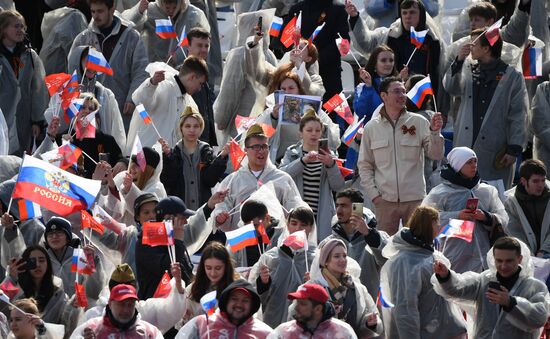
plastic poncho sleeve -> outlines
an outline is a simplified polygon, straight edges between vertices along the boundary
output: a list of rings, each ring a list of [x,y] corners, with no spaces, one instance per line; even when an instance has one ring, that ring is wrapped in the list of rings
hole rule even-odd
[[[205,217],[204,210],[205,204],[198,209],[195,214],[188,219],[188,224],[184,226],[184,233],[183,242],[188,251],[191,255],[198,251],[202,246],[206,240],[213,230],[209,225]]]
[[[517,304],[506,314],[506,318],[511,324],[525,332],[533,332],[544,326],[548,318],[548,314],[550,313],[550,300],[548,292],[542,282],[537,282],[539,286],[539,292],[537,292],[529,298],[514,296]]]
[[[44,68],[42,62],[36,53],[32,50],[31,56],[34,67],[33,77],[31,84],[30,93],[32,93],[30,106],[31,112],[31,122],[36,123],[42,124],[44,121],[44,111],[48,105],[49,97],[47,89],[44,81],[44,77],[46,76]]]
[[[434,286],[436,292],[445,298],[449,297],[452,298],[473,301],[477,300],[478,295],[480,292],[482,278],[481,274],[473,272],[468,272],[461,274],[455,272],[449,269],[450,278],[447,281],[440,283],[434,273],[432,276],[431,281]]]
[[[147,9],[142,13],[140,13],[139,9],[140,5],[140,1],[138,1],[133,7],[126,9],[120,13],[120,17],[126,20],[131,22],[136,26],[132,27],[137,30],[141,33],[142,29],[143,29],[143,25],[147,20]]]
[[[249,47],[248,41],[252,41],[251,37],[249,37],[245,45],[245,60],[246,72],[250,80],[257,82],[263,86],[267,87],[271,80],[270,74],[275,70],[274,66],[267,62],[266,63],[264,52],[262,48],[264,42],[260,41],[255,46]]]
[[[187,306],[187,298],[185,294],[180,294],[176,287],[174,278],[172,278],[170,284],[172,288],[167,298],[149,298],[146,300],[139,300],[141,319],[155,325],[163,334],[171,328],[182,318]],[[184,288],[186,284],[182,281]]]
[[[9,141],[9,135],[7,123],[5,119],[4,115],[1,109],[0,110],[0,156],[8,155],[9,151],[10,142]]]
[[[360,330],[363,338],[365,336],[370,337],[375,337],[381,334],[383,330],[383,323],[378,313],[377,307],[366,287],[356,280],[355,285],[357,291],[362,298],[365,305],[362,313],[360,322],[361,326]],[[373,331],[367,327],[368,316],[372,313],[376,313],[377,317],[377,324]]]
[[[523,11],[516,8],[508,23],[503,27],[501,28],[500,33],[502,40],[515,45],[521,48],[523,48],[527,40],[530,31],[529,26],[529,14]]]
[[[351,37],[355,43],[354,46],[364,55],[369,55],[371,51],[379,45],[386,42],[389,29],[386,27],[380,27],[373,30],[369,30],[367,23],[363,19],[359,17],[356,24],[351,32]]]
[[[21,232],[15,224],[12,229],[6,229],[5,227],[1,227],[0,230],[1,239],[0,240],[1,254],[1,258],[0,263],[3,268],[7,270],[8,265],[11,258],[17,258],[21,256],[24,251],[26,247],[23,236]]]
[[[532,110],[531,125],[534,131],[535,136],[539,139],[542,144],[548,147],[550,144],[550,118],[547,114],[550,110],[550,96],[549,90],[550,82],[545,82],[537,86],[536,93],[532,100]]]
[[[200,339],[201,335],[200,337],[199,329],[197,325],[197,321],[198,317],[195,317],[186,323],[178,332],[175,338],[178,339]]]
[[[219,94],[214,104],[214,119],[219,130],[225,130],[232,127],[229,125],[233,122],[236,114],[244,115],[248,115],[249,112],[238,112],[236,111],[239,106],[239,101],[241,100],[242,90],[246,87],[245,66],[245,60],[242,59],[244,53],[239,53],[239,48],[230,51],[227,56],[221,85]]]

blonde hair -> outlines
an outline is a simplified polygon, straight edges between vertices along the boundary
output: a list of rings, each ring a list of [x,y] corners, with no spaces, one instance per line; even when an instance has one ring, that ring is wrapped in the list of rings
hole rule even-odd
[[[99,102],[96,98],[94,94],[89,92],[81,92],[79,96],[80,99],[84,99],[86,103],[86,101],[91,101],[94,105],[95,109],[94,107],[93,111],[98,111],[101,106]]]
[[[187,106],[184,111],[180,116],[179,126],[180,132],[182,126],[188,118],[193,118],[197,120],[201,129],[201,134],[204,129],[205,122],[201,114],[195,110],[190,106]]]
[[[4,11],[0,11],[0,39],[1,41],[4,37],[3,31],[12,23],[12,20],[21,20],[24,26],[24,28],[25,32],[27,28],[24,17],[18,12],[15,10],[2,10]]]

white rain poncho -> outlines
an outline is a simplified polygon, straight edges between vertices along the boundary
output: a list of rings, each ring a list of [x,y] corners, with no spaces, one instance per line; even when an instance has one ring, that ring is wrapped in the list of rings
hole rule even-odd
[[[257,289],[256,283],[261,265],[266,265],[270,271],[271,284],[269,289],[260,295],[262,305],[263,321],[271,327],[274,328],[280,324],[287,321],[288,308],[291,302],[287,297],[288,293],[296,291],[299,286],[304,283],[304,278],[306,271],[306,255],[305,251],[293,252],[295,257],[291,257],[277,246],[264,253],[253,267],[248,278],[249,282]],[[316,247],[309,246],[307,252],[308,268],[311,268],[312,263]]]
[[[440,214],[440,225],[443,227],[448,224],[450,219],[459,219],[459,215],[460,211],[466,208],[466,203],[469,198],[479,198],[478,209],[486,211],[493,215],[493,225],[488,226],[476,220],[472,242],[467,242],[461,239],[453,238],[442,239],[442,247],[444,255],[449,259],[456,271],[461,273],[468,271],[480,272],[487,268],[485,256],[490,247],[489,238],[490,232],[493,227],[500,226],[505,227],[508,221],[508,216],[495,188],[487,184],[480,182],[470,190],[465,187],[454,184],[445,179],[441,184],[433,188],[427,196],[423,200],[422,204],[431,206],[439,210]]]
[[[136,304],[136,309],[138,312],[141,320],[146,321],[158,328],[163,334],[171,328],[179,321],[184,313],[189,301],[185,294],[180,294],[175,286],[175,281],[173,277],[170,281],[171,289],[169,295],[165,298],[149,298],[146,300],[139,300]],[[100,297],[96,306],[87,310],[81,319],[79,325],[95,317],[105,316],[105,308],[108,303],[110,292],[107,286],[101,291]],[[184,288],[186,283],[182,281]]]
[[[355,310],[356,318],[353,324],[350,324],[354,330],[358,337],[365,338],[375,337],[382,333],[383,327],[382,321],[378,313],[377,307],[373,299],[370,295],[366,287],[360,282],[359,277],[361,272],[361,268],[355,260],[348,256],[347,259],[347,272],[352,276],[355,293]],[[329,284],[323,276],[319,262],[320,258],[321,246],[316,251],[312,264],[309,283],[319,284],[325,288],[330,298],[331,294],[329,288]],[[367,328],[368,315],[372,313],[377,313],[378,323],[374,330]],[[294,313],[295,301],[289,308],[289,316]]]
[[[72,69],[68,70],[68,57],[71,45],[76,36],[87,28],[87,20],[83,13],[74,8],[62,7],[49,12],[45,13],[42,21],[41,30],[43,38],[43,47],[40,51],[39,55],[44,65],[46,74],[62,73],[68,71],[72,73]]]
[[[10,147],[9,134],[8,127],[3,113],[1,109],[0,110],[0,156],[4,156],[9,154],[9,145]]]
[[[508,313],[498,306],[489,302],[486,296],[489,282],[497,280],[493,252],[492,248],[487,254],[487,260],[489,264],[489,269],[481,273],[468,272],[461,274],[449,271],[451,275],[448,281],[439,283],[434,273],[431,279],[435,291],[449,301],[457,303],[464,308],[473,321],[473,330],[472,337],[478,339],[494,338],[505,339],[529,338],[534,339],[540,337],[541,330],[550,315],[550,298],[547,288],[544,283],[533,278],[533,267],[529,250],[525,244],[521,242],[523,260],[520,264],[521,270],[518,279],[510,291],[510,295],[514,297],[517,303]]]
[[[380,277],[382,292],[385,301],[395,304],[393,308],[384,308],[384,317],[388,338],[453,338],[466,332],[466,325],[459,309],[435,293],[430,281],[433,271],[434,258],[441,260],[446,260],[440,252],[433,252],[427,249],[411,244],[402,238],[402,232],[409,229],[404,229],[392,237],[382,252],[389,259],[382,268]]]

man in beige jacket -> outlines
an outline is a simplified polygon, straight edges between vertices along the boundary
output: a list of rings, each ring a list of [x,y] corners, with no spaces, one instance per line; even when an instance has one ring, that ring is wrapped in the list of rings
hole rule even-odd
[[[407,98],[404,85],[400,78],[394,77],[388,77],[380,84],[380,93],[383,103],[380,113],[365,125],[358,162],[358,168],[362,185],[375,206],[376,217],[380,229],[392,235],[397,232],[400,220],[405,224],[415,208],[420,204],[426,193],[423,172],[425,154],[433,160],[441,160],[444,155],[444,140],[440,133],[442,121],[441,113],[435,113],[430,122],[420,115],[407,111],[405,106]]]

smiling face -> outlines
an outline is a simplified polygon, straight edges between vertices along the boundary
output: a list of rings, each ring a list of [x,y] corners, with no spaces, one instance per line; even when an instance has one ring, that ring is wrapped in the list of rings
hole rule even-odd
[[[406,92],[405,87],[403,83],[399,81],[393,81],[389,86],[386,92],[381,92],[380,94],[385,106],[387,111],[398,111],[402,110],[405,106],[407,97],[406,96]]]
[[[156,213],[155,209],[157,204],[157,202],[148,202],[140,206],[138,219],[140,223],[141,224],[142,224],[149,221],[155,221],[156,219]]]
[[[269,154],[268,138],[263,137],[250,137],[246,142],[246,146],[245,151],[247,155],[249,163],[250,168],[255,171],[262,170],[266,165]]]
[[[60,230],[53,230],[46,233],[46,241],[48,245],[51,249],[55,251],[63,249],[68,243],[69,239],[67,239],[67,236],[65,232]]]
[[[223,277],[225,273],[225,263],[217,258],[210,258],[205,260],[204,264],[205,272],[207,276],[210,281],[211,285],[215,286]]]
[[[383,51],[378,54],[375,69],[377,74],[383,77],[391,75],[393,71],[394,67],[394,53],[393,53],[389,51]]]
[[[522,260],[522,256],[518,254],[515,250],[501,249],[494,249],[494,257],[496,269],[501,276],[505,278],[509,277],[516,273],[520,264]]]
[[[2,43],[6,46],[14,46],[15,44],[23,42],[25,37],[26,29],[23,19],[14,17],[9,19],[9,24],[5,27],[1,33],[2,39]]]
[[[340,276],[346,272],[347,264],[347,253],[345,248],[338,244],[331,252],[328,258],[326,265],[327,269],[335,276]]]
[[[13,309],[10,313],[10,322],[9,320],[10,329],[15,337],[16,338],[34,338],[35,333],[35,329],[30,320],[30,318],[17,309]]]
[[[250,315],[252,307],[252,299],[248,294],[243,291],[238,290],[231,292],[227,305],[227,313],[231,320],[235,323],[240,323]]]

